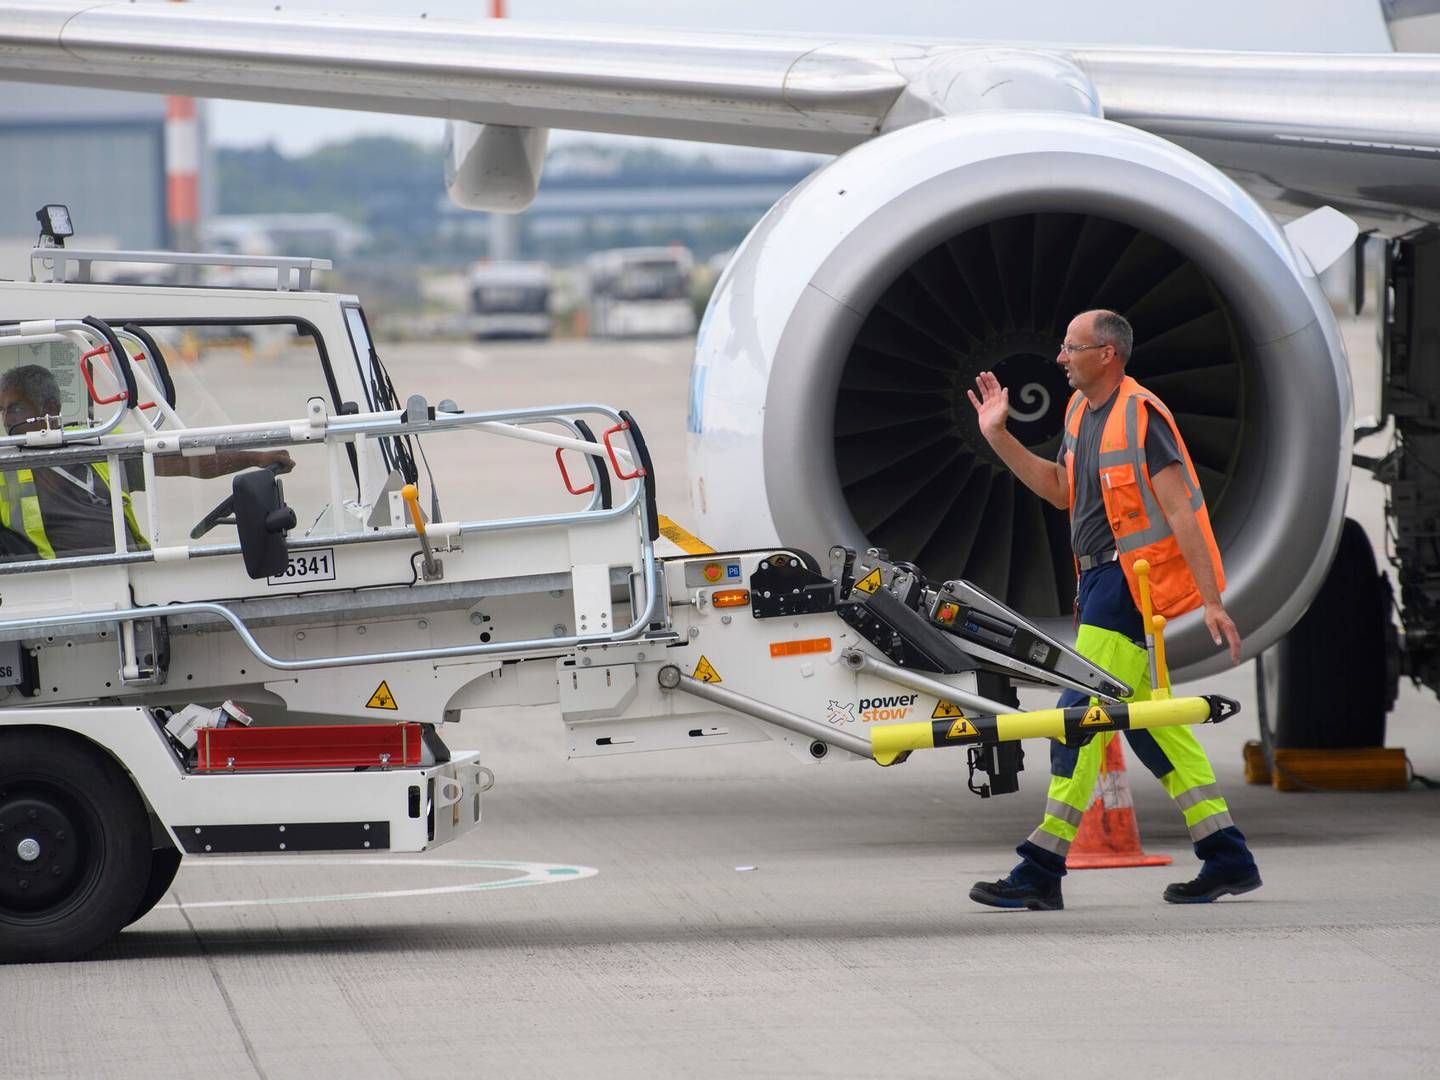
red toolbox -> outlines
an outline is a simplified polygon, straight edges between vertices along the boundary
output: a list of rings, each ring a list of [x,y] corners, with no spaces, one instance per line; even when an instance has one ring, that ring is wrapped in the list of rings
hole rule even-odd
[[[394,724],[328,725],[277,727],[230,726],[199,729],[197,747],[197,772],[214,772],[292,769],[419,766],[422,753],[422,725],[411,722]]]

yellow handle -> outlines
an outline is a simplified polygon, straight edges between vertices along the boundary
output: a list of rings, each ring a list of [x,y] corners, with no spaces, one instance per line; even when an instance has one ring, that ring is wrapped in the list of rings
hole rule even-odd
[[[1141,612],[1145,627],[1151,627],[1152,606],[1150,588],[1148,577],[1150,569],[1148,561],[1144,559],[1138,559],[1134,564],[1134,570],[1137,576],[1141,605]]]
[[[1164,630],[1167,620],[1162,616],[1157,614],[1152,616],[1151,624],[1153,628],[1156,666],[1158,678],[1158,684],[1153,690],[1151,697],[1162,700],[1170,698],[1171,692],[1165,653]]]
[[[409,509],[411,520],[418,534],[423,538],[426,534],[426,527],[418,502],[418,487],[414,484],[405,484],[401,491],[402,497]]]

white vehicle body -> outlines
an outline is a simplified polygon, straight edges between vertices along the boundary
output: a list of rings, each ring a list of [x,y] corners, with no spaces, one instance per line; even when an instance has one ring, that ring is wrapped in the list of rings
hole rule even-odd
[[[590,335],[599,338],[679,337],[693,333],[696,325],[689,289],[694,260],[686,249],[672,247],[616,249],[595,253],[586,260],[585,269]]]
[[[552,334],[553,320],[550,310],[551,290],[551,273],[548,265],[540,262],[482,262],[473,267],[467,279],[471,311],[470,326],[472,335],[480,339],[509,338],[547,338]]]
[[[1012,678],[1083,689],[1115,703],[1131,689],[962,581],[936,587],[879,554],[828,549],[828,575],[807,555],[778,546],[717,554],[659,518],[648,454],[635,418],[596,403],[473,414],[395,395],[355,298],[310,290],[316,260],[256,258],[280,286],[266,291],[88,283],[91,265],[124,255],[40,248],[31,260],[42,280],[0,283],[0,396],[46,367],[61,396],[58,416],[13,420],[0,445],[9,532],[56,546],[0,560],[0,844],[16,861],[0,883],[0,956],[26,958],[78,956],[148,910],[184,858],[262,851],[424,851],[476,828],[492,777],[476,751],[449,751],[437,731],[467,709],[553,704],[567,727],[571,757],[779,739],[805,761],[872,758],[871,728],[910,720],[907,736],[875,759],[887,765],[944,740],[994,753],[1008,739],[1084,729],[1223,719],[1230,707],[1191,698],[1151,720],[1115,704],[1102,720],[1080,708],[1006,735]],[[412,445],[476,457],[493,438],[517,439],[572,462],[556,478],[577,498],[572,512],[496,520],[440,516],[432,480],[422,515]],[[190,327],[292,326],[314,354],[284,356],[284,379],[226,376],[219,355],[170,370],[161,342]],[[59,480],[95,484],[109,485],[107,544],[94,550],[70,551],[14,509]],[[295,458],[286,488],[265,468],[236,472],[227,502],[196,518],[169,466],[280,446]],[[270,415],[211,425],[186,421],[213,397],[238,410],[248,385]],[[985,759],[971,768],[1013,781],[1015,768]],[[140,253],[135,259],[202,263],[207,257]],[[207,533],[233,524],[239,543]]]

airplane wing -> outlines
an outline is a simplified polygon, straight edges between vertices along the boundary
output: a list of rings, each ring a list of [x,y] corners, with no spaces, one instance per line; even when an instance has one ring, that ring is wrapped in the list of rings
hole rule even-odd
[[[594,26],[226,10],[168,3],[85,3],[0,0],[0,78],[420,115],[509,127],[585,130],[838,153],[891,129],[944,113],[1005,108],[1081,111],[1155,132],[1201,154],[1273,205],[1304,207],[1325,203],[1372,214],[1440,222],[1440,55],[1255,53],[840,38],[824,35],[754,35]]]

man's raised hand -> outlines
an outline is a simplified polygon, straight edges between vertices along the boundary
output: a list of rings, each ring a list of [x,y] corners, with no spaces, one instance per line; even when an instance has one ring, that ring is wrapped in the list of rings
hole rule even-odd
[[[967,390],[967,394],[976,411],[981,433],[988,441],[1005,429],[1008,416],[1008,389],[1002,387],[992,371],[984,371],[977,376],[976,381],[979,397],[974,390]]]

